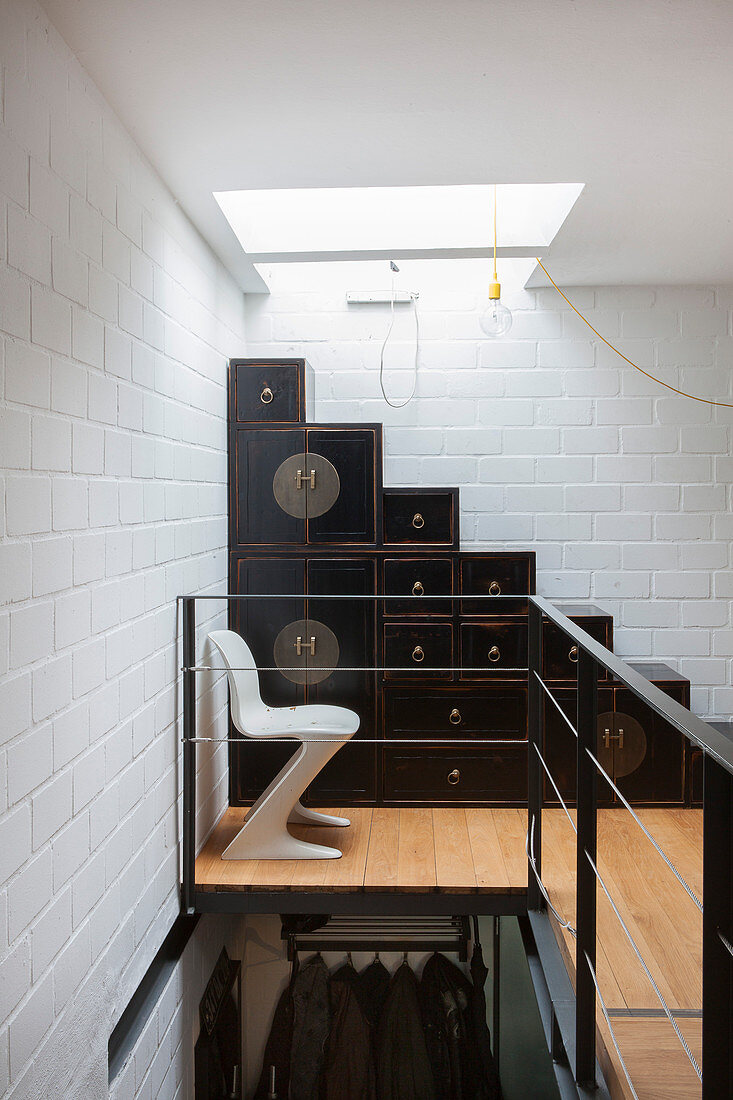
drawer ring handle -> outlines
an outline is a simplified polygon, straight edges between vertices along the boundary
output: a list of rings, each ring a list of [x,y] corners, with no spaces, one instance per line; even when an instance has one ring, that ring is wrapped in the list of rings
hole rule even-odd
[[[462,719],[460,712],[456,707],[450,712],[449,719],[452,725],[457,725],[461,723]]]
[[[501,656],[499,648],[496,646],[492,646],[488,653],[488,658],[491,662],[495,663],[499,661]]]
[[[272,390],[266,386],[263,390],[260,396],[260,399],[263,404],[268,404],[272,402],[274,396]]]
[[[492,581],[488,588],[488,594],[491,596],[497,596],[501,595],[501,588],[500,584],[496,581]]]
[[[574,645],[570,650],[568,656],[569,660],[574,663],[577,663],[579,658],[578,653],[578,646]]]
[[[425,522],[424,518],[421,513],[416,513],[412,519],[412,526],[417,529],[424,527]]]
[[[449,784],[453,785],[457,785],[460,781],[460,769],[454,769],[448,774],[447,779]]]
[[[422,583],[418,579],[414,584],[412,588],[412,594],[415,596],[422,596],[424,593],[424,588]]]
[[[422,647],[418,645],[414,649],[412,653],[412,659],[417,663],[423,662],[425,654]]]

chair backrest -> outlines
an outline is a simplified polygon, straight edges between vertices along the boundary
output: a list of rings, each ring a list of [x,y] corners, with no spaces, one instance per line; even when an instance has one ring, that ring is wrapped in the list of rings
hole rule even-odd
[[[239,732],[246,736],[252,736],[261,724],[261,717],[266,708],[260,696],[258,671],[252,652],[243,638],[236,632],[229,630],[220,630],[209,633],[208,638],[218,650],[226,666],[230,691],[230,701],[232,721]]]

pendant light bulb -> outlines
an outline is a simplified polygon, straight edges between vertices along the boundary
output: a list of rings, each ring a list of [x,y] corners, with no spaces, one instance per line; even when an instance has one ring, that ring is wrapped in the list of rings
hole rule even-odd
[[[503,336],[510,330],[513,319],[511,311],[501,303],[501,288],[498,278],[496,268],[497,237],[496,220],[496,185],[494,185],[494,249],[493,279],[489,289],[489,299],[487,307],[479,316],[479,324],[486,336],[493,338]]]
[[[494,338],[506,335],[512,326],[513,317],[511,311],[501,303],[499,294],[494,297],[491,293],[487,307],[479,316],[479,325],[486,336]],[[495,283],[491,286],[499,289],[499,284]]]

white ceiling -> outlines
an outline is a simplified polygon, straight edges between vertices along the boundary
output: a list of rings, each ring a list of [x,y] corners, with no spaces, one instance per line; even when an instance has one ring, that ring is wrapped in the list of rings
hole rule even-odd
[[[262,287],[212,194],[233,189],[434,184],[584,182],[584,191],[544,257],[550,272],[563,284],[733,283],[733,129],[733,4],[728,0],[407,0],[202,0],[44,0],[48,14],[199,229],[246,288]]]

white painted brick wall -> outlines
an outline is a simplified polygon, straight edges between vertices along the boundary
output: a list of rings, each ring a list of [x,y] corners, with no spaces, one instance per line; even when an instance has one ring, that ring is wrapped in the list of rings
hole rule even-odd
[[[380,398],[378,379],[379,349],[389,322],[389,307],[350,308],[337,293],[282,293],[248,297],[247,327],[249,355],[304,355],[316,370],[316,418],[323,420],[374,420],[385,422],[385,483],[408,485],[460,485],[463,541],[470,547],[536,549],[539,591],[546,596],[596,600],[615,615],[617,650],[626,657],[658,657],[692,678],[694,708],[704,716],[729,718],[733,697],[732,622],[731,412],[679,398],[636,373],[592,335],[552,289],[517,294],[513,327],[507,340],[481,340],[476,315],[480,302],[469,294],[420,294],[421,348],[417,398],[401,412],[388,408]],[[733,401],[731,290],[726,287],[597,287],[568,291],[594,325],[640,366],[694,393]],[[406,326],[390,352],[389,391],[406,395],[414,348]]]
[[[34,0],[6,0],[0,10],[0,1093],[19,1100],[34,1096],[107,1097],[107,1037],[177,914],[179,808],[176,596],[183,590],[226,589],[225,358],[244,351],[244,299],[151,170]],[[119,1098],[191,1096],[191,1044],[196,1004],[230,923],[203,922],[151,1023],[150,1057],[134,1056],[114,1092]],[[199,833],[207,832],[224,799],[224,754],[200,753],[200,765],[209,782],[199,817]],[[220,685],[200,684],[210,725],[215,732],[226,700]],[[184,971],[193,996],[181,1006]]]

